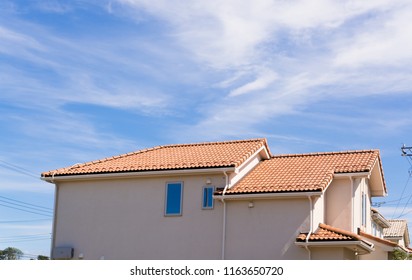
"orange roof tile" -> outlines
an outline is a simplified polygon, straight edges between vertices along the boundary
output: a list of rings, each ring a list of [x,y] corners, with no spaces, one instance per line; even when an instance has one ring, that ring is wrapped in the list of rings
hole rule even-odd
[[[362,241],[362,238],[358,235],[349,231],[337,228],[324,224],[320,223],[318,228],[315,232],[310,234],[309,238],[309,242],[310,241],[314,242],[319,241]],[[296,241],[300,242],[304,242],[306,240],[307,236],[308,233],[300,233],[296,239]]]
[[[329,185],[333,178],[334,174],[342,173],[365,172],[371,171],[375,164],[380,159],[378,150],[362,150],[360,151],[353,151],[322,153],[317,153],[275,156],[268,160],[263,161],[239,182],[231,188],[227,190],[226,194],[237,194],[278,192],[322,191]]]
[[[188,144],[159,146],[130,153],[67,167],[42,173],[42,177],[60,176],[67,175],[78,175],[104,173],[131,172],[146,171],[188,169],[226,167],[237,167],[240,165],[263,146],[265,147],[270,155],[269,149],[267,145],[266,139],[252,139],[245,140],[218,142],[212,142]]]

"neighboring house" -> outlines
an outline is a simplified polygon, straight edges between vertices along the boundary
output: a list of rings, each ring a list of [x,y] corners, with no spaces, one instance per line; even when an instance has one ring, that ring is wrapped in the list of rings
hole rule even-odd
[[[408,248],[410,244],[409,233],[407,224],[407,220],[395,220],[391,219],[393,220],[388,220],[390,227],[386,228],[384,228],[383,232],[384,238],[391,241],[404,248]]]
[[[246,140],[161,146],[42,173],[42,179],[56,185],[55,209],[52,246],[52,258],[95,259],[386,259],[395,248],[403,245],[382,238],[382,232],[388,224],[386,220],[371,210],[371,198],[387,195],[379,151],[373,150],[287,155],[272,155],[265,139]]]

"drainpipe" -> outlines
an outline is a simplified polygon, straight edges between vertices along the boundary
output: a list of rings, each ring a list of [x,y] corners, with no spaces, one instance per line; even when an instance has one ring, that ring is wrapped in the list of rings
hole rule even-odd
[[[311,260],[311,252],[309,248],[308,249],[308,244],[310,236],[313,231],[313,206],[312,197],[310,196],[308,196],[310,208],[310,227],[309,231],[305,240],[305,244],[304,248],[308,251],[308,259]]]
[[[355,228],[354,223],[355,218],[354,215],[354,197],[355,199],[354,192],[354,180],[352,176],[350,176],[351,186],[351,212],[352,210],[351,217],[351,230],[353,233]]]
[[[225,187],[222,194],[221,199],[222,204],[223,202],[223,217],[222,236],[222,240],[221,257],[223,261],[225,258],[225,249],[226,231],[226,203],[224,199],[224,196],[229,186],[229,177],[226,171],[223,171],[223,172],[225,176]]]

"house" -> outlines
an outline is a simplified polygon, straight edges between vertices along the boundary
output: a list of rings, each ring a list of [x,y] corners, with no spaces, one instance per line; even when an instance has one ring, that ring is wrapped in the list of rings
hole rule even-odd
[[[45,172],[41,174],[43,180],[55,184],[55,208],[52,244],[52,258],[61,259],[304,259],[386,259],[395,248],[403,245],[383,238],[381,230],[390,223],[371,209],[371,198],[387,195],[379,150],[369,150],[283,155],[272,155],[265,138],[244,140],[172,145],[161,146]]]
[[[407,220],[396,220],[392,219],[388,221],[390,225],[390,226],[384,229],[383,232],[384,238],[391,241],[395,243],[403,248],[408,248],[410,244],[409,233],[407,224]]]

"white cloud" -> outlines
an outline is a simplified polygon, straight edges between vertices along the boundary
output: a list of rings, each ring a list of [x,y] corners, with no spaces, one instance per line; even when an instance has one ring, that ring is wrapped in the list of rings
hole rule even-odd
[[[395,1],[383,0],[366,2],[321,0],[313,1],[223,1],[192,1],[188,4],[177,1],[147,1],[119,0],[118,2],[134,8],[139,15],[138,20],[145,20],[144,15],[152,16],[168,24],[172,34],[178,43],[192,54],[194,60],[207,65],[223,74],[220,82],[213,84],[221,90],[223,97],[211,105],[215,110],[205,110],[201,105],[198,111],[207,111],[203,119],[195,125],[196,132],[211,131],[218,134],[231,135],[253,130],[253,126],[281,115],[298,113],[318,100],[331,99],[340,99],[346,96],[360,96],[411,91],[412,76],[405,71],[408,67],[410,32],[405,26],[409,25],[410,4],[403,0]],[[384,65],[396,65],[397,69],[369,68],[374,65]],[[228,95],[237,99],[227,99]]]
[[[268,70],[270,71],[265,71],[260,75],[253,81],[243,85],[242,86],[235,89],[230,92],[229,96],[236,96],[246,94],[255,91],[267,88],[270,84],[277,80],[278,76],[275,72]]]
[[[401,9],[389,11],[380,17],[372,19],[365,23],[366,27],[358,32],[354,37],[347,41],[347,46],[342,46],[338,49],[335,61],[336,66],[353,67],[384,66],[402,66],[412,61],[412,56],[411,52],[412,44],[412,29],[406,28],[412,24],[411,12],[412,14],[412,5],[402,6]]]

